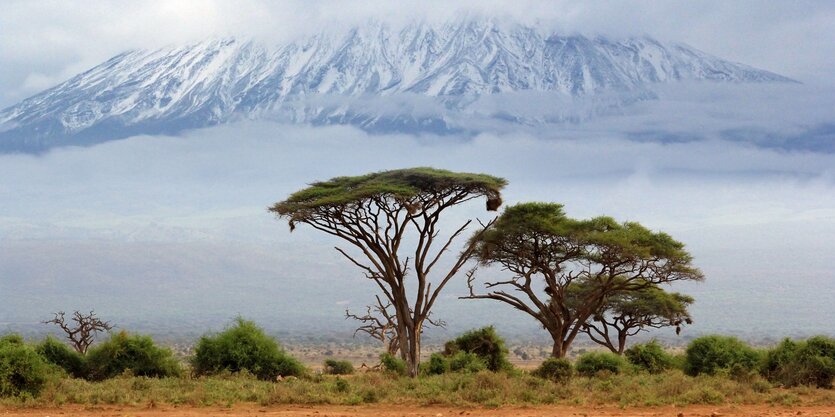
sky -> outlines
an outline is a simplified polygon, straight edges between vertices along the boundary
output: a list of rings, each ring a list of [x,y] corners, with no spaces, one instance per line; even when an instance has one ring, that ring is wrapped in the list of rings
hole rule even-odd
[[[140,136],[86,148],[60,148],[43,155],[0,155],[0,312],[0,324],[38,322],[55,310],[94,309],[122,323],[155,331],[166,328],[158,322],[214,325],[237,314],[266,320],[280,316],[278,327],[300,331],[314,323],[328,329],[350,329],[342,315],[345,308],[359,310],[372,299],[368,284],[333,251],[333,241],[302,228],[292,233],[265,208],[314,180],[419,165],[500,175],[511,181],[505,193],[507,204],[529,200],[560,201],[570,216],[584,218],[605,214],[664,230],[685,243],[708,278],[705,283],[677,288],[695,296],[693,333],[717,331],[760,337],[773,334],[802,335],[832,332],[831,322],[815,319],[835,316],[835,277],[828,264],[835,249],[835,153],[801,146],[775,146],[775,137],[809,142],[809,128],[835,125],[835,4],[828,2],[703,1],[697,2],[463,1],[388,2],[258,1],[77,2],[0,1],[0,108],[10,105],[127,49],[191,42],[210,36],[252,36],[280,42],[334,25],[356,25],[373,18],[401,26],[413,19],[446,19],[464,12],[539,24],[558,32],[619,37],[646,34],[663,40],[683,42],[709,53],[795,78],[802,84],[783,86],[675,86],[658,91],[660,100],[640,103],[625,113],[551,131],[485,133],[472,137],[391,134],[373,135],[348,126],[314,127],[248,122],[187,132],[180,136]],[[535,331],[537,327],[520,316],[491,314],[502,307],[456,301],[464,289],[459,281],[438,308],[455,331],[496,319],[501,332]],[[450,224],[487,213],[475,205],[462,207],[450,216]],[[670,141],[644,140],[641,132],[674,132]],[[746,140],[727,139],[727,131],[746,131]],[[818,139],[832,141],[825,131]]]

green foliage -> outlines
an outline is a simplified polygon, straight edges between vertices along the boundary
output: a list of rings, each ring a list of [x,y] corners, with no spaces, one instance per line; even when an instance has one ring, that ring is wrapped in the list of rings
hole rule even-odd
[[[339,378],[337,378],[335,382],[335,387],[337,392],[344,393],[349,391],[350,389],[350,384],[346,380]]]
[[[111,405],[138,407],[229,407],[238,404],[257,404],[263,407],[291,404],[310,407],[316,404],[351,405],[374,402],[395,407],[406,404],[461,408],[510,406],[515,407],[547,407],[551,404],[587,408],[599,406],[618,407],[651,407],[696,404],[757,404],[829,406],[835,401],[834,391],[805,387],[774,389],[762,379],[751,382],[739,382],[723,375],[690,377],[676,370],[657,375],[640,372],[626,372],[601,378],[574,378],[557,386],[544,379],[522,373],[451,373],[416,378],[395,378],[379,372],[359,373],[338,384],[337,378],[302,378],[288,382],[261,381],[245,373],[199,378],[154,378],[123,376],[99,382],[91,382],[81,379],[67,379],[48,383],[35,399],[28,395],[0,400],[12,412],[31,407],[57,409],[70,404],[80,405],[69,408],[81,410]]]
[[[758,352],[735,337],[712,335],[698,338],[694,340],[687,346],[686,353],[685,372],[691,375],[707,374],[712,375],[721,372],[740,374],[756,369],[760,358]]]
[[[584,330],[596,341],[620,352],[620,338],[615,344],[610,340],[601,341],[595,334],[599,325],[585,319],[591,313],[599,324],[606,318],[615,316],[603,302],[616,296],[630,294],[647,287],[684,280],[700,281],[704,278],[702,273],[692,265],[692,257],[684,248],[684,244],[661,232],[654,232],[635,222],[619,223],[609,217],[599,217],[587,220],[578,220],[566,217],[561,204],[532,202],[509,206],[488,229],[475,233],[469,242],[475,246],[474,255],[482,265],[498,265],[509,271],[530,271],[523,280],[511,278],[486,283],[487,294],[474,294],[471,298],[487,298],[504,302],[534,317],[555,337],[554,343],[566,351],[574,339],[571,335]],[[631,317],[629,321],[619,324],[618,336],[628,335],[634,327],[656,326],[690,320],[680,313],[670,320],[652,306],[649,317]],[[677,294],[676,305],[682,312],[691,298]],[[576,264],[583,265],[584,274],[575,274]],[[643,307],[643,302],[629,306]],[[600,330],[604,335],[613,333]]]
[[[423,368],[423,373],[430,375],[440,375],[449,372],[449,362],[446,356],[440,353],[433,353],[430,357],[427,363],[422,364]]]
[[[407,371],[407,366],[405,361],[388,353],[383,353],[380,357],[381,364],[384,370],[399,375],[406,375]]]
[[[578,374],[585,376],[594,376],[602,372],[614,374],[618,374],[623,371],[627,364],[624,358],[616,354],[609,352],[589,352],[580,356],[575,366]]]
[[[0,397],[37,396],[46,383],[50,373],[49,365],[44,360],[32,347],[25,344],[19,335],[11,335],[0,338]]]
[[[76,378],[82,378],[86,376],[85,359],[82,355],[63,343],[50,336],[45,339],[35,347],[37,353],[43,357],[46,361],[55,365],[61,368],[69,375]]]
[[[674,269],[676,279],[702,280],[703,276],[699,270],[691,266],[692,257],[684,248],[684,244],[675,240],[668,233],[654,232],[635,222],[618,223],[613,218],[604,216],[582,221],[566,217],[561,204],[551,203],[529,202],[508,207],[491,227],[484,233],[473,236],[478,239],[478,254],[483,263],[500,262],[513,262],[520,252],[511,249],[521,241],[525,245],[536,243],[548,246],[540,251],[524,251],[525,256],[539,256],[538,261],[564,259],[567,253],[573,253],[577,246],[584,245],[607,249],[609,256],[632,259],[660,258],[669,260],[670,267]],[[601,262],[593,253],[575,252],[574,257],[583,256],[594,262]],[[541,239],[532,239],[537,235]]]
[[[663,349],[663,348],[655,339],[645,344],[636,344],[625,351],[625,355],[628,361],[632,364],[651,373],[656,374],[664,371],[673,367],[673,357]]]
[[[149,336],[133,335],[121,331],[99,345],[89,350],[86,358],[87,366],[87,378],[94,380],[102,380],[114,377],[126,372],[137,376],[156,377],[169,377],[181,375],[181,367],[170,350],[158,347]]]
[[[444,354],[451,357],[460,352],[472,353],[482,360],[486,365],[488,369],[495,372],[498,371],[508,370],[513,367],[507,359],[508,351],[504,341],[496,332],[492,326],[482,328],[467,332],[455,339],[446,343]]]
[[[21,335],[15,334],[8,334],[0,338],[0,345],[23,345],[25,344],[23,339]]]
[[[324,369],[325,373],[333,375],[346,375],[354,373],[354,368],[351,362],[346,360],[327,359],[324,364]]]
[[[447,357],[449,364],[449,368],[451,372],[471,373],[475,373],[489,368],[489,365],[485,362],[484,357],[472,352],[459,351],[451,356]]]
[[[669,324],[679,321],[690,320],[690,315],[686,308],[695,301],[692,297],[678,293],[668,293],[658,286],[650,285],[638,291],[626,291],[619,293],[609,301],[611,312],[616,316],[626,316],[636,318],[651,317],[665,321]]]
[[[835,375],[835,339],[822,336],[816,336],[801,342],[795,342],[787,338],[777,346],[766,353],[762,373],[770,381],[781,384],[785,386],[812,385],[823,388],[832,388]]]
[[[426,193],[432,194],[455,188],[469,189],[472,194],[486,196],[490,199],[499,199],[500,190],[508,183],[505,179],[482,174],[460,173],[430,168],[422,167],[386,171],[351,177],[336,177],[327,181],[315,182],[307,188],[294,193],[285,201],[277,203],[269,209],[281,216],[287,216],[292,223],[305,220],[312,210],[323,207],[337,206],[354,203],[376,196],[387,196],[402,201]]]
[[[482,371],[487,370],[488,366],[483,357],[471,352],[458,351],[450,355],[439,353],[432,354],[428,363],[423,368],[423,373],[430,375],[438,375],[451,372],[456,373],[476,373]]]
[[[307,373],[307,369],[305,367],[301,362],[285,353],[284,352],[278,364],[277,369],[277,375],[284,376],[294,376],[296,377],[303,376]]]
[[[305,370],[301,363],[285,353],[274,339],[266,335],[263,330],[253,322],[237,318],[234,325],[222,332],[213,336],[202,336],[198,342],[191,363],[196,375],[211,375],[223,372],[240,372],[245,370],[263,380],[275,380],[277,376],[298,376],[303,374]]]
[[[615,352],[622,352],[628,338],[647,328],[658,328],[674,326],[678,335],[682,325],[693,323],[687,308],[694,301],[692,297],[678,293],[668,293],[656,284],[643,279],[629,283],[630,278],[618,277],[605,285],[621,285],[627,288],[609,295],[593,317],[593,321],[587,322],[583,329],[593,341],[606,347]],[[596,280],[579,280],[569,285],[564,294],[568,306],[574,309],[582,308],[600,289],[600,283]]]
[[[684,372],[686,368],[687,360],[687,356],[685,352],[681,351],[671,355],[672,363],[672,369],[676,369]]]
[[[532,373],[534,376],[560,383],[568,382],[573,377],[573,369],[571,364],[566,358],[548,358],[536,369]]]

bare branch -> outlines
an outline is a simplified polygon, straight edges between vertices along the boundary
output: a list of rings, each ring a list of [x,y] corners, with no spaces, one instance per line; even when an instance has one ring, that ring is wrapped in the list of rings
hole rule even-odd
[[[65,334],[67,339],[75,350],[82,355],[86,354],[89,347],[94,341],[97,333],[104,331],[109,331],[114,327],[110,322],[100,320],[92,310],[87,315],[83,314],[78,311],[74,312],[70,320],[76,324],[73,325],[66,322],[65,313],[62,311],[54,313],[54,318],[43,322],[45,324],[56,324]]]

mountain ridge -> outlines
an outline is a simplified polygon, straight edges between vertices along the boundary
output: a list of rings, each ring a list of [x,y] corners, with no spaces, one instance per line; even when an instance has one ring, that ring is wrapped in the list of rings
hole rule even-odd
[[[574,99],[593,102],[592,114],[654,97],[650,87],[657,84],[689,80],[718,82],[793,82],[784,76],[720,59],[680,43],[665,44],[647,37],[616,39],[575,35],[544,34],[535,27],[519,25],[502,26],[493,21],[475,19],[434,25],[415,23],[397,31],[379,22],[341,32],[324,32],[293,42],[271,45],[248,39],[219,38],[182,46],[123,52],[95,67],[0,112],[0,150],[34,152],[61,145],[87,145],[138,134],[170,134],[242,119],[263,119],[312,124],[350,124],[371,131],[428,132],[440,134],[473,130],[469,119],[535,124],[570,121],[585,115],[563,114]],[[482,97],[521,92],[547,95],[570,104],[544,102],[556,110],[537,119],[511,108],[485,109],[477,104]]]

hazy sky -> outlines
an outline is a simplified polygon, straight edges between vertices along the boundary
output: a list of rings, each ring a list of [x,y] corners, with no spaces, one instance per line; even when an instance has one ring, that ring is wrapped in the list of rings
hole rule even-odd
[[[68,78],[116,54],[132,48],[150,48],[202,39],[208,36],[245,35],[279,41],[334,26],[358,24],[372,18],[398,25],[416,18],[436,20],[467,13],[509,18],[524,23],[538,23],[559,32],[621,36],[646,34],[668,41],[679,41],[724,58],[766,69],[801,80],[834,84],[835,64],[835,2],[817,1],[716,0],[712,1],[530,1],[473,0],[454,2],[442,0],[420,1],[319,1],[313,0],[261,1],[181,0],[159,1],[49,1],[7,0],[0,3],[0,107],[5,107]]]
[[[648,34],[663,40],[680,41],[717,56],[773,71],[803,81],[803,85],[674,86],[658,91],[661,100],[636,104],[622,115],[554,128],[543,136],[533,132],[478,135],[474,138],[368,134],[352,127],[311,127],[248,123],[197,130],[178,137],[137,137],[86,148],[59,148],[41,156],[0,154],[0,320],[39,321],[56,309],[95,308],[125,324],[186,310],[199,316],[295,317],[306,312],[324,326],[347,328],[342,316],[344,307],[359,309],[371,299],[370,286],[332,250],[334,242],[301,228],[293,235],[264,209],[312,180],[418,165],[495,174],[510,180],[505,201],[545,200],[564,203],[570,216],[588,217],[606,214],[668,232],[686,243],[707,275],[706,283],[685,288],[697,297],[695,331],[752,332],[758,334],[832,332],[832,321],[814,318],[835,316],[835,277],[829,264],[835,251],[835,153],[788,150],[779,141],[810,141],[809,131],[828,125],[813,139],[831,142],[835,115],[835,2],[819,1],[653,1],[649,2],[529,1],[402,2],[248,1],[83,2],[10,0],[0,2],[0,107],[6,107],[129,48],[148,48],[232,33],[281,41],[329,26],[359,24],[373,17],[399,26],[413,18],[446,19],[461,13],[481,14],[541,25],[559,32],[620,36]],[[439,307],[454,327],[475,322],[489,307],[455,301],[460,282]],[[642,132],[666,132],[673,139],[664,143],[643,139]],[[458,211],[453,220],[485,214],[474,205]],[[745,137],[735,142],[726,132],[742,132]],[[726,320],[729,311],[739,319]]]

